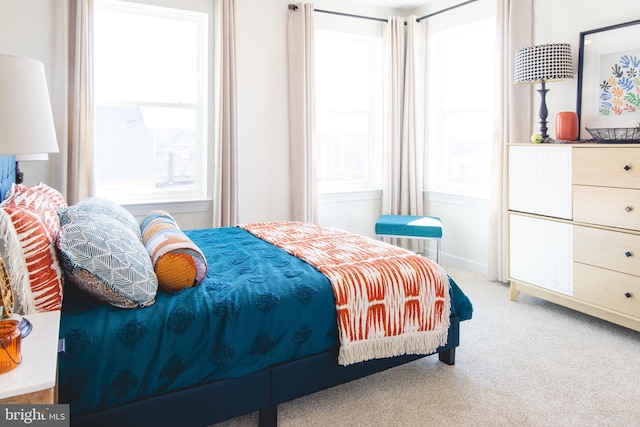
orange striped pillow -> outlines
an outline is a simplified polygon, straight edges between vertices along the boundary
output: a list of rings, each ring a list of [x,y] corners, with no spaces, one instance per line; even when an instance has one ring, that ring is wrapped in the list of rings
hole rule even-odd
[[[150,256],[160,287],[169,292],[176,292],[189,287],[199,285],[207,275],[207,264],[205,256],[192,240],[181,231],[173,217],[167,211],[157,210],[148,214],[143,220],[140,226],[142,235],[142,241]]]
[[[31,188],[39,193],[40,193],[48,198],[53,205],[56,210],[62,209],[68,206],[66,201],[62,195],[59,191],[41,182],[36,186]]]
[[[40,312],[45,311],[59,310],[61,306],[63,293],[63,275],[56,255],[55,242],[59,227],[59,221],[55,206],[46,194],[24,185],[13,184],[5,200],[0,206],[10,217],[18,236],[27,267],[31,289],[35,303],[36,310]]]

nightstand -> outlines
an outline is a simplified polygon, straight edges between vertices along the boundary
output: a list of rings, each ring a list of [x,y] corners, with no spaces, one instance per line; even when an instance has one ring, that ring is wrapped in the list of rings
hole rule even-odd
[[[32,323],[33,327],[31,332],[21,343],[22,363],[15,369],[0,375],[0,404],[52,404],[57,403],[57,370],[60,311],[31,314],[23,316]]]

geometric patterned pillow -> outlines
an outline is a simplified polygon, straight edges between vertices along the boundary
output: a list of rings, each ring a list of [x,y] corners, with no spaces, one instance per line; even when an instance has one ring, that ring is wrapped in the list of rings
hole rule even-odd
[[[131,213],[117,203],[105,198],[92,197],[83,200],[71,206],[58,210],[60,225],[64,225],[81,219],[85,220],[94,219],[101,217],[108,217],[116,220],[129,229],[140,238],[140,231],[139,224]]]
[[[60,309],[63,296],[63,275],[56,255],[55,240],[59,227],[59,222],[55,207],[47,196],[27,186],[13,184],[5,200],[0,205],[0,209],[4,210],[11,220],[17,234],[29,275],[30,286],[35,304],[35,309],[40,312]]]
[[[145,217],[141,223],[142,241],[150,256],[160,286],[167,291],[174,292],[190,287],[199,285],[207,275],[207,264],[205,256],[192,240],[187,237],[179,228],[173,217],[166,211],[157,210],[152,212]]]
[[[149,256],[137,235],[116,219],[105,216],[90,217],[81,215],[60,228],[57,241],[57,247],[63,269],[70,282],[99,300],[121,308],[145,307],[154,303],[158,284]]]

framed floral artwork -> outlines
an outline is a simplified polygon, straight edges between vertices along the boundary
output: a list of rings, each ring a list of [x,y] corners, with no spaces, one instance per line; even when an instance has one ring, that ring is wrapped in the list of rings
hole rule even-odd
[[[612,26],[581,32],[580,39],[578,65],[578,85],[577,110],[580,126],[580,138],[590,138],[586,128],[629,128],[636,127],[640,121],[640,19]]]

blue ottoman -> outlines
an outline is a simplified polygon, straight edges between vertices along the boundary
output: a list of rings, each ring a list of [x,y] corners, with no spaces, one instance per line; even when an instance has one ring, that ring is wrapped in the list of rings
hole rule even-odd
[[[382,236],[415,239],[437,239],[436,262],[440,263],[440,240],[443,234],[441,221],[439,217],[427,216],[393,215],[381,215],[375,225],[375,233],[378,237]]]

